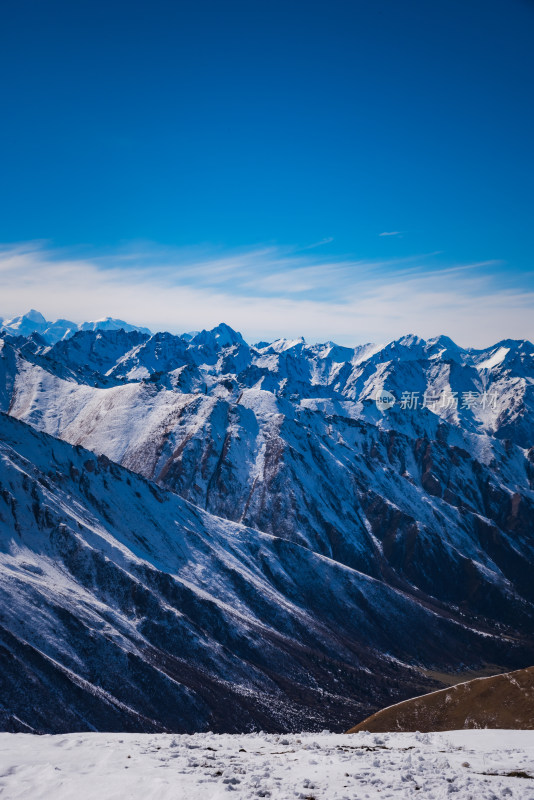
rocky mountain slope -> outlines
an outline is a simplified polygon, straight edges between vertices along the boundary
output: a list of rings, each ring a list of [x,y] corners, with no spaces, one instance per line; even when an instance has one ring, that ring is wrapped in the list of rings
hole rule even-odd
[[[55,439],[1,413],[0,424],[0,726],[3,730],[49,732],[81,730],[195,731],[292,730],[347,727],[348,721],[383,704],[436,686],[427,672],[438,667],[453,670],[468,652],[472,661],[492,660],[498,663],[534,658],[533,645],[475,628],[460,613],[438,612],[408,594],[293,543],[215,517],[104,458]]]
[[[468,354],[446,341],[427,343],[411,337],[377,352],[367,348],[351,351],[330,345],[308,347],[301,341],[250,347],[225,325],[189,340],[163,333],[151,337],[135,332],[83,332],[50,348],[29,340],[5,340],[0,356],[0,408],[46,432],[105,455],[214,513],[300,544],[341,563],[408,590],[489,618],[489,630],[496,620],[529,631],[531,594],[530,567],[534,545],[534,436],[529,405],[534,384],[531,345],[517,342],[509,365],[486,354]],[[394,407],[381,413],[372,399],[378,390],[426,385],[444,371],[457,377],[448,383],[457,388],[481,384],[483,377],[493,393],[500,382],[506,382],[499,403],[522,381],[524,393],[516,396],[515,415],[478,417],[468,409],[449,410]],[[519,442],[501,438],[500,422]]]
[[[331,343],[311,346],[300,340],[249,345],[225,324],[212,330],[182,337],[133,331],[82,331],[51,346],[37,335],[0,337],[0,409],[40,430],[108,458],[174,492],[218,519],[216,525],[238,524],[270,536],[276,552],[271,565],[257,564],[258,574],[284,596],[297,597],[306,614],[320,614],[310,599],[309,558],[314,562],[313,587],[326,593],[335,618],[328,621],[329,658],[339,658],[338,635],[347,647],[366,651],[365,669],[332,694],[354,697],[366,714],[380,707],[388,676],[401,682],[391,690],[405,696],[421,693],[421,682],[432,681],[417,670],[464,671],[490,664],[506,670],[532,664],[534,599],[531,577],[534,560],[534,505],[533,346],[528,342],[503,342],[484,351],[464,350],[444,337],[428,341],[409,336],[383,347],[344,348]],[[348,623],[355,601],[337,589],[331,570],[339,570],[377,587],[380,595],[354,605],[355,623]],[[406,613],[397,618],[400,651],[394,654],[380,637],[389,614],[381,593],[406,599]],[[301,561],[308,580],[291,589],[279,585],[279,562],[287,551],[299,556],[287,569],[300,575]],[[347,718],[350,712],[337,698],[317,719]],[[392,408],[378,409],[374,396],[385,389],[398,398]],[[412,608],[436,626],[433,634],[418,630]],[[279,708],[266,716],[282,728],[291,715]],[[208,591],[219,584],[219,562],[209,569]],[[299,708],[320,706],[305,690]],[[334,672],[320,677],[329,693]],[[454,634],[442,634],[441,626],[453,625]],[[311,669],[306,656],[302,656],[301,670]],[[169,570],[160,558],[157,569]],[[391,667],[391,656],[402,664]]]
[[[347,732],[354,733],[361,731],[379,732],[398,731],[416,731],[425,732],[483,728],[530,730],[534,729],[534,667],[499,675],[472,680],[391,706],[376,713]]]

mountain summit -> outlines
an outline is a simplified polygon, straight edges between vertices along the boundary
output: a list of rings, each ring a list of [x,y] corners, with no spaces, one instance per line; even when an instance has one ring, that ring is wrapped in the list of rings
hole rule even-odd
[[[0,565],[4,615],[0,640],[1,670],[13,704],[2,712],[3,726],[22,731],[39,710],[39,731],[94,727],[144,730],[343,729],[374,711],[494,665],[499,672],[534,664],[534,348],[530,342],[501,342],[484,350],[468,350],[443,337],[427,340],[409,335],[387,345],[350,348],[289,339],[252,346],[226,325],[188,336],[123,330],[80,330],[50,346],[38,335],[0,335]]]
[[[149,329],[131,325],[121,320],[108,317],[94,321],[79,324],[63,319],[59,319],[54,322],[47,321],[41,313],[33,309],[23,315],[6,320],[0,320],[0,330],[15,336],[29,336],[33,333],[39,333],[48,344],[54,344],[59,341],[70,338],[79,330],[119,330],[132,331],[136,330],[151,335]]]

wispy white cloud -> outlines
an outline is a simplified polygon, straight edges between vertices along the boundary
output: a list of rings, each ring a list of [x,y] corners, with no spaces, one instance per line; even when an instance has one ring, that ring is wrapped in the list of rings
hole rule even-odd
[[[382,232],[378,235],[381,237],[391,237],[400,236],[402,232],[396,231],[392,231],[388,232]]]
[[[331,243],[334,241],[334,237],[330,236],[322,239],[309,245],[301,247],[300,250],[302,251],[314,249]]]
[[[202,250],[177,251],[144,244],[113,252],[83,255],[54,250],[41,242],[0,247],[0,315],[10,316],[36,306],[49,319],[64,317],[79,321],[111,315],[157,330],[181,331],[213,326],[224,320],[251,340],[303,335],[311,341],[330,339],[353,344],[364,341],[387,341],[411,331],[425,337],[446,333],[463,345],[486,346],[501,338],[534,338],[534,291],[508,284],[497,262],[436,266],[434,258],[426,256],[384,261],[320,259],[318,255],[274,246],[224,253]]]

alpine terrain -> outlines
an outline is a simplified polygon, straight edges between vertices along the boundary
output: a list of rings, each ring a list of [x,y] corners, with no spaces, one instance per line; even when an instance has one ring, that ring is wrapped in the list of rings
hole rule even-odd
[[[534,347],[529,341],[504,341],[484,350],[464,349],[444,336],[426,341],[411,335],[382,346],[344,347],[331,343],[309,345],[302,339],[249,344],[227,325],[181,336],[150,332],[112,320],[69,327],[69,335],[50,334],[54,325],[33,312],[5,326],[0,335],[0,724],[5,731],[253,731],[344,730],[381,708],[474,675],[503,672],[534,665]]]

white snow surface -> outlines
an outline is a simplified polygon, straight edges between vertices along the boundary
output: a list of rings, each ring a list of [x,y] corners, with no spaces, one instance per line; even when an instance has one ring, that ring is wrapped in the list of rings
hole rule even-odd
[[[510,348],[499,347],[490,357],[478,363],[477,366],[479,370],[490,370],[494,367],[502,363],[507,354],[510,352]]]
[[[257,798],[316,800],[358,800],[382,798],[437,800],[453,795],[460,800],[532,799],[534,795],[534,731],[496,730],[465,730],[442,733],[320,734],[267,735],[263,734],[232,735],[198,734],[193,735],[82,733],[41,737],[28,734],[0,734],[0,796],[6,800],[20,798],[36,800],[172,800],[216,800],[229,797],[238,800]],[[511,777],[513,771],[530,777]]]

